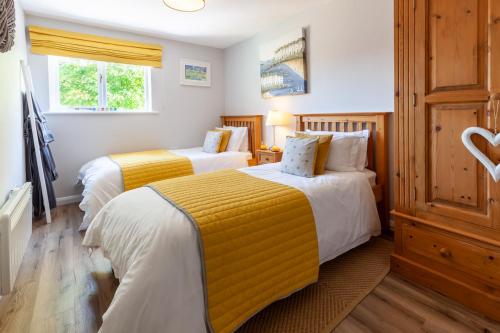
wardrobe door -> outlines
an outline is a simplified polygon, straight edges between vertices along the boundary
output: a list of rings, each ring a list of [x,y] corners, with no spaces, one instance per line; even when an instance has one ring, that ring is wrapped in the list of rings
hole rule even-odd
[[[500,227],[499,203],[500,197],[499,184],[495,183],[484,168],[465,148],[461,140],[461,134],[467,127],[476,126],[488,128],[492,126],[490,95],[500,90],[500,5],[498,0],[415,0],[415,94],[414,98],[415,154],[415,214],[423,218],[450,224],[457,224],[487,229]],[[500,158],[500,151],[487,144],[486,139],[472,138],[479,148],[497,162]]]

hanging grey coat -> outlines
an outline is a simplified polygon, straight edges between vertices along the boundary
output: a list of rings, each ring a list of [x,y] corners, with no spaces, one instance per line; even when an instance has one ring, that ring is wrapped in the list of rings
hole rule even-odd
[[[38,139],[45,178],[50,207],[51,209],[56,207],[56,200],[52,182],[58,178],[55,162],[48,143],[54,142],[54,138],[52,132],[48,129],[46,120],[38,104],[32,96],[34,110],[36,121],[38,135]],[[38,172],[34,144],[29,116],[28,102],[26,94],[23,94],[24,135],[25,145],[26,179],[32,183],[33,189],[33,215],[40,218],[44,213],[44,208],[41,187]]]

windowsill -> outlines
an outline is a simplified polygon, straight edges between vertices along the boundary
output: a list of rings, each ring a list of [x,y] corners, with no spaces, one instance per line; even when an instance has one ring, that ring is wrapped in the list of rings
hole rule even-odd
[[[54,111],[44,112],[44,115],[156,115],[160,113],[157,111],[80,111],[74,110],[76,111]]]

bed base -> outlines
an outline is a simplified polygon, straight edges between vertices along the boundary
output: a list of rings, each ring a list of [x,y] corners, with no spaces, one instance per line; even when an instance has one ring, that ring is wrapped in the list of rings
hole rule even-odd
[[[373,113],[345,113],[323,114],[305,114],[295,115],[296,119],[296,130],[303,131],[308,130],[325,131],[351,132],[365,130],[370,130],[370,136],[368,144],[368,168],[377,174],[375,187],[373,185],[373,190],[377,203],[383,231],[389,230],[389,188],[388,179],[389,175],[388,168],[388,122],[389,112],[375,112]]]

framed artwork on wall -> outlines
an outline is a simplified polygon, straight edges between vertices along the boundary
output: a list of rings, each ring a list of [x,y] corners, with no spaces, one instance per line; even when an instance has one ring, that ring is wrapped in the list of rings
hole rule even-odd
[[[206,87],[211,87],[211,64],[207,62],[200,61],[188,59],[181,59],[180,64],[180,81],[181,85],[197,86]]]
[[[306,50],[306,37],[304,28],[300,28],[275,40],[261,45],[260,52],[261,94],[263,98],[269,98],[283,96],[299,95],[308,93],[307,81]]]

